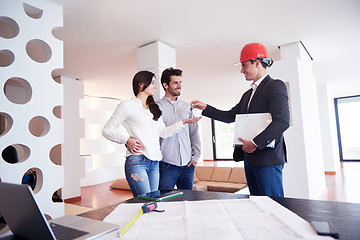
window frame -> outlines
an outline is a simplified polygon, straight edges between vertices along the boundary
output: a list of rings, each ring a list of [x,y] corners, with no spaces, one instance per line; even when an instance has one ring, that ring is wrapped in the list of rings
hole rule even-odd
[[[213,157],[214,161],[233,161],[233,158],[219,158],[217,157],[216,142],[217,138],[216,137],[216,131],[215,127],[216,125],[215,121],[220,122],[211,118],[211,122],[212,138],[212,143]],[[226,124],[228,123],[223,123]],[[231,155],[232,157],[232,152]]]
[[[343,99],[352,98],[356,98],[360,97],[360,95],[353,95],[355,96],[351,96],[334,98],[335,117],[336,121],[336,128],[337,132],[338,144],[339,152],[340,162],[360,162],[360,159],[344,159],[343,152],[343,146],[341,138],[340,120],[339,115],[339,110],[338,108],[339,100]]]

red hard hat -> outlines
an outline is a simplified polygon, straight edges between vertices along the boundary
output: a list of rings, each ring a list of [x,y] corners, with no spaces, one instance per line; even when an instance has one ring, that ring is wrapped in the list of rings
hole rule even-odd
[[[240,58],[240,63],[253,59],[262,58],[268,58],[268,54],[266,49],[265,46],[259,43],[249,43],[245,45],[241,51]]]

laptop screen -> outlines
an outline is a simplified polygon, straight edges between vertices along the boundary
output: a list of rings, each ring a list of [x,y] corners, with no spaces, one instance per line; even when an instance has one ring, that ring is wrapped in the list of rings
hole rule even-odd
[[[26,185],[22,185],[0,182],[0,210],[10,229],[15,235],[23,237],[27,239],[55,239],[55,237],[51,231],[49,225],[41,211],[36,203],[30,187]]]

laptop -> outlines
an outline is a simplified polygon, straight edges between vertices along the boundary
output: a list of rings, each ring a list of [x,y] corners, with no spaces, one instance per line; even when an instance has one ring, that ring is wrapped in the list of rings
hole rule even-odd
[[[42,213],[35,200],[31,188],[27,185],[22,185],[0,182],[0,211],[12,233],[17,236],[27,239],[45,240],[49,239],[53,240],[66,239],[94,239],[111,232],[119,228],[118,225],[108,223],[79,216],[69,215],[48,221],[45,218],[44,214]]]

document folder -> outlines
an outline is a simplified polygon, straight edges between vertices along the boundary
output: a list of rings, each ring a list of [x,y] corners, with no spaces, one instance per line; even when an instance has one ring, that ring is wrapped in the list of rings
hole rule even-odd
[[[271,122],[272,121],[271,114],[269,113],[254,113],[252,114],[237,114],[236,117],[235,121],[235,125],[234,144],[237,145],[243,145],[243,144],[239,139],[238,141],[238,137],[240,137],[247,140],[251,140],[256,136],[262,132]]]

